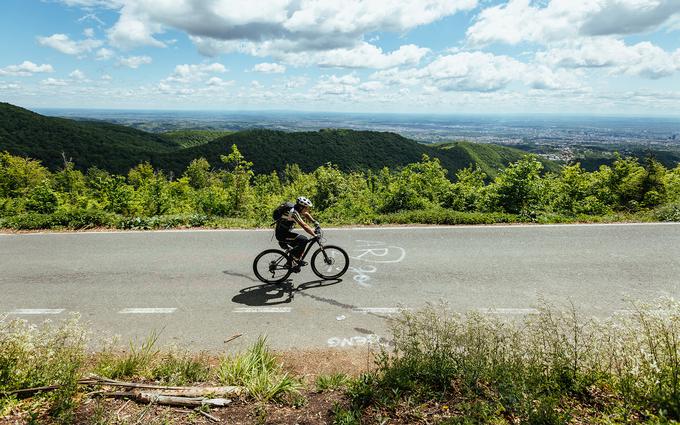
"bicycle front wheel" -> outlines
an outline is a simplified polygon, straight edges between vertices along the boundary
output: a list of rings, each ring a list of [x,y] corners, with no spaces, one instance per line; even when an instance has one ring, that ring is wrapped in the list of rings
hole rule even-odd
[[[315,251],[311,259],[311,266],[314,273],[321,278],[326,280],[339,278],[346,272],[349,266],[349,258],[347,253],[341,248],[336,246],[328,245]]]
[[[253,263],[253,270],[257,278],[264,283],[280,283],[289,277],[291,273],[290,261],[285,252],[275,249],[270,249],[264,251],[257,256]]]

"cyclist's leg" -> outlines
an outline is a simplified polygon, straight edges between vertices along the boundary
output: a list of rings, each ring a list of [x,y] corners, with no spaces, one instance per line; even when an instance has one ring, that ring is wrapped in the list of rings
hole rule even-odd
[[[297,260],[299,260],[303,254],[306,246],[310,239],[304,235],[291,232],[294,238],[288,240],[289,243],[295,247],[291,251],[292,256]]]

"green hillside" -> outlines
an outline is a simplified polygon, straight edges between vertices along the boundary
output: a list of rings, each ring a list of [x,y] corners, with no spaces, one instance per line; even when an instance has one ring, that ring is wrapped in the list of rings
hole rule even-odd
[[[220,163],[220,156],[229,150],[232,145],[236,144],[243,155],[254,163],[254,172],[259,173],[267,173],[273,170],[284,171],[286,164],[297,163],[303,171],[311,171],[325,163],[330,162],[345,170],[379,169],[386,166],[391,168],[403,166],[421,160],[423,153],[440,159],[443,166],[453,174],[457,170],[476,163],[490,176],[494,176],[499,169],[521,158],[525,153],[520,150],[493,145],[485,145],[461,142],[435,146],[422,144],[393,133],[385,132],[344,130],[326,130],[293,133],[270,130],[250,130],[234,133],[197,147],[157,156],[155,165],[179,172],[185,168],[192,159],[203,156],[214,166]],[[546,160],[546,168],[557,169],[557,165]]]
[[[202,145],[229,134],[233,133],[233,131],[223,130],[179,130],[175,131],[163,132],[162,135],[165,139],[172,141],[183,148],[187,148]]]
[[[311,171],[328,162],[335,164],[343,170],[377,170],[385,167],[396,168],[420,161],[423,154],[439,158],[452,177],[458,169],[477,164],[492,178],[498,170],[522,157],[526,152],[515,149],[493,145],[458,142],[439,145],[425,145],[394,133],[335,129],[294,133],[270,130],[249,130],[237,132],[205,131],[187,130],[160,135],[137,130],[128,127],[100,122],[87,122],[47,117],[4,103],[0,103],[0,151],[36,159],[54,171],[63,165],[62,152],[74,161],[76,167],[83,170],[95,166],[119,174],[127,173],[129,169],[142,162],[149,161],[156,167],[180,175],[192,160],[204,156],[213,167],[221,167],[220,156],[228,153],[234,143],[247,159],[253,162],[255,173],[266,173],[285,170],[286,164],[297,164],[305,171]],[[556,170],[557,164],[544,161],[546,168]]]
[[[88,122],[43,116],[6,103],[0,103],[0,151],[7,151],[15,155],[25,156],[41,160],[48,168],[55,169],[63,164],[62,151],[69,158],[73,158],[79,168],[87,168],[95,166],[119,173],[126,173],[132,165],[151,159],[151,153],[169,152],[178,149],[179,145],[158,135],[137,130],[128,127],[101,122]]]

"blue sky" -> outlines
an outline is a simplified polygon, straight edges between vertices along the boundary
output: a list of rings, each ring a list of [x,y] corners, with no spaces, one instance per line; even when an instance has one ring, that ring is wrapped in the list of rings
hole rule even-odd
[[[260,110],[269,109],[321,111],[437,113],[527,113],[543,112],[599,114],[680,115],[680,1],[676,0],[419,0],[257,0],[3,0],[0,29],[3,41],[0,59],[0,100],[29,108],[48,107],[160,109]]]

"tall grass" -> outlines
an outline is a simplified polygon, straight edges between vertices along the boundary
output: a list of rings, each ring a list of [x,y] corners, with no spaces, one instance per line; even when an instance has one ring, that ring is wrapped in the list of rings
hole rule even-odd
[[[391,324],[395,351],[382,353],[378,361],[378,371],[354,382],[349,391],[356,409],[386,409],[394,411],[422,403],[446,401],[454,405],[453,410],[477,423],[501,419],[526,423],[566,423],[579,406],[579,415],[586,409],[592,415],[609,415],[625,421],[632,417],[662,420],[680,420],[680,303],[668,299],[656,305],[635,305],[634,314],[616,316],[604,321],[583,317],[572,308],[562,312],[546,305],[536,314],[515,322],[477,313],[461,315],[450,312],[443,306],[429,306],[417,312],[406,311]]]
[[[39,326],[33,325],[23,320],[0,320],[0,417],[15,405],[15,397],[8,394],[15,390],[53,385],[59,385],[60,389],[41,397],[47,402],[51,416],[56,417],[67,423],[75,406],[73,397],[77,389],[77,382],[81,375],[85,359],[85,347],[87,340],[87,332],[78,322],[78,316],[74,316],[58,324],[46,322]]]
[[[227,356],[222,358],[217,372],[220,382],[225,385],[232,385],[243,386],[251,397],[259,401],[270,401],[268,400],[295,402],[295,398],[299,395],[300,383],[282,370],[282,366],[267,346],[265,337],[260,337],[256,343],[244,353],[233,356]]]

